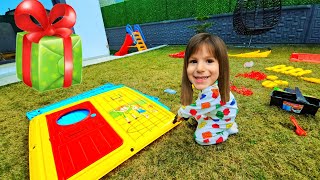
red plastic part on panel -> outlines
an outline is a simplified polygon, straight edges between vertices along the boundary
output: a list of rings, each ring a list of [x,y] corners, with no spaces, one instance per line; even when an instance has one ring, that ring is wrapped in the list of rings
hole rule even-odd
[[[299,62],[305,62],[316,63],[320,63],[320,54],[316,54],[302,53],[292,53],[290,57],[290,61]]]
[[[46,116],[52,148],[58,179],[67,179],[101,158],[119,147],[123,144],[123,140],[113,129],[90,102],[86,101],[77,105],[73,106],[51,114],[47,115]],[[73,124],[67,125],[59,125],[57,122],[62,116],[78,110],[88,110],[89,114],[82,120]]]

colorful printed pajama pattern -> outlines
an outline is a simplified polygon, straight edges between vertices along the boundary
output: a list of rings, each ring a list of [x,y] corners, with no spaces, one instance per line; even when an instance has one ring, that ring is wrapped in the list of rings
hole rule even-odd
[[[228,103],[221,102],[221,98],[219,92],[217,84],[216,84],[205,89],[200,92],[198,98],[195,103],[188,106],[181,107],[178,111],[178,115],[181,117],[188,118],[192,116],[196,119],[198,123],[197,128],[194,134],[197,143],[203,145],[217,144],[227,140],[228,136],[238,132],[237,125],[235,119],[238,109],[236,101],[232,93],[230,91],[230,99]]]

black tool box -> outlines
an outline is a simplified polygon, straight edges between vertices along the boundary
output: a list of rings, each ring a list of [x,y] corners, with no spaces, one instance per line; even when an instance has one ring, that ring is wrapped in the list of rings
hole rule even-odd
[[[317,112],[320,106],[320,100],[314,97],[305,96],[301,95],[300,91],[297,87],[296,90],[298,89],[298,93],[294,90],[288,89],[285,90],[287,91],[282,91],[276,90],[272,91],[271,95],[270,106],[273,105],[277,106],[283,109],[284,110],[292,112],[299,114],[308,114],[315,115]]]

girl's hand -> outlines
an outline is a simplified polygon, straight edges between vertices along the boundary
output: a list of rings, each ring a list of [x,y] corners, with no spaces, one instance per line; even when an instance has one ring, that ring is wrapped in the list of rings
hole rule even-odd
[[[176,115],[173,121],[173,125],[174,124],[177,122],[179,122],[185,120],[184,118],[177,115]]]

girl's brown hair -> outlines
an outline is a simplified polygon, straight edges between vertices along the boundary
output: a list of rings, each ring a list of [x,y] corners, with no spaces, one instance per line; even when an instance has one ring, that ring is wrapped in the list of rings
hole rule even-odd
[[[188,60],[192,54],[196,52],[202,45],[206,45],[207,48],[211,51],[213,56],[218,60],[219,64],[219,69],[218,84],[219,90],[221,97],[222,102],[228,102],[230,97],[229,73],[229,63],[226,45],[225,45],[224,41],[217,36],[206,33],[199,33],[192,37],[189,41],[186,48],[184,60],[184,65],[182,75],[181,98],[181,103],[185,106],[191,104],[193,99],[193,92],[192,85],[188,78],[187,74]]]

